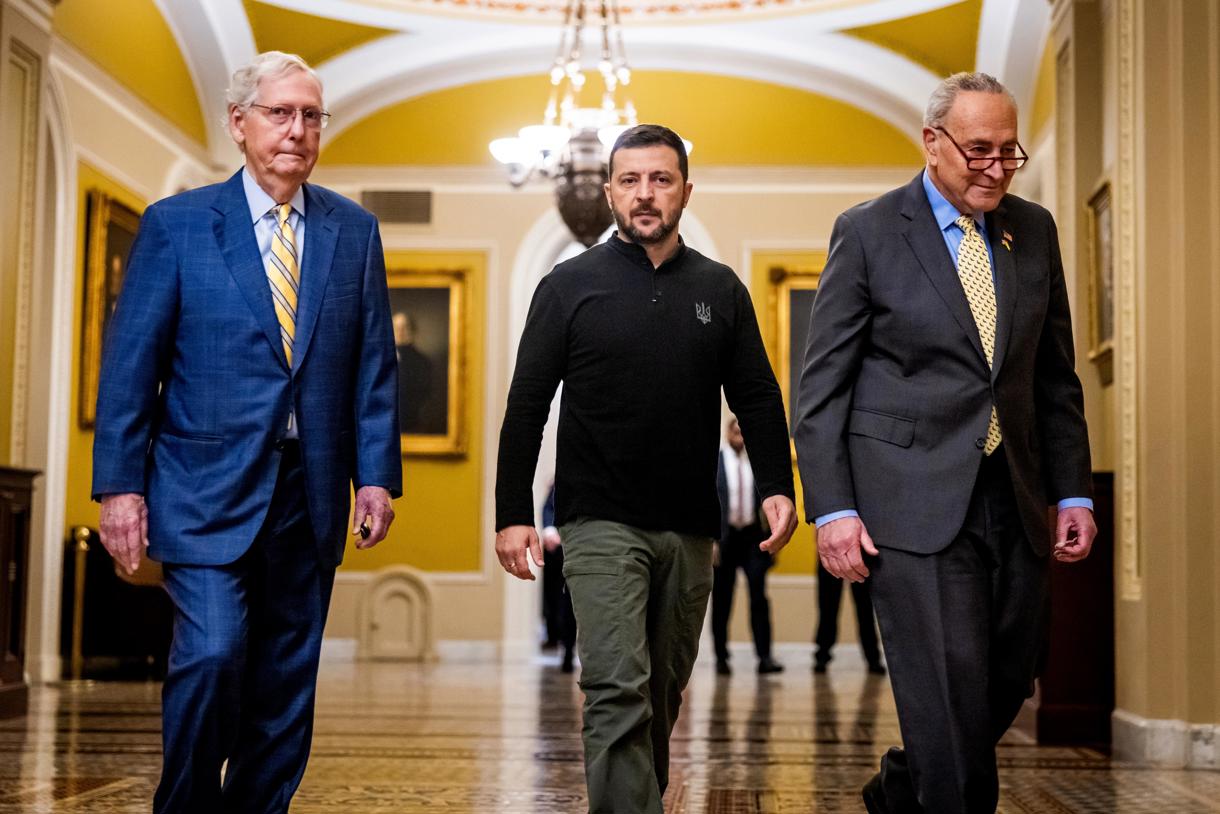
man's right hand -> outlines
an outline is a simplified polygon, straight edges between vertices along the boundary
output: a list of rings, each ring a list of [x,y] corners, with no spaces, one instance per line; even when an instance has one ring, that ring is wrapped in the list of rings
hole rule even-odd
[[[123,493],[102,497],[99,528],[102,544],[116,562],[131,576],[138,569],[143,553],[148,546],[148,510],[142,495],[134,493]]]
[[[844,517],[827,523],[818,529],[816,535],[818,556],[823,568],[835,577],[856,582],[863,582],[870,574],[862,559],[861,550],[873,556],[877,556],[878,552],[862,521],[857,517]]]
[[[530,569],[527,557],[527,549],[537,565],[542,566],[544,561],[541,543],[534,527],[530,525],[516,525],[506,527],[497,533],[495,548],[499,562],[507,572],[523,580],[534,580],[535,576]]]

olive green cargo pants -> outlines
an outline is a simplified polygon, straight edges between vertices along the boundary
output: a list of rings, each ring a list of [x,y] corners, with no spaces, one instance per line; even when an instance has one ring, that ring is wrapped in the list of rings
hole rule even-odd
[[[578,520],[560,529],[564,550],[564,572],[577,622],[577,649],[582,667],[580,685],[585,694],[583,733],[589,814],[662,814],[661,799],[668,782],[669,738],[678,715],[682,693],[692,672],[712,584],[712,539],[670,532],[648,531],[609,521]]]

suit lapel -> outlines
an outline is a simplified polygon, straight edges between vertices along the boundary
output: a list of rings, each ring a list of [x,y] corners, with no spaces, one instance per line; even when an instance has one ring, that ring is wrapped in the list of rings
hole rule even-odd
[[[994,379],[1002,366],[1010,341],[1016,302],[1018,297],[1018,280],[1016,272],[1016,257],[1012,250],[1013,241],[1006,238],[1008,231],[1005,207],[1002,202],[999,207],[987,216],[987,227],[991,253],[995,264],[997,308],[996,342],[992,374]]]
[[[920,174],[908,187],[901,212],[908,221],[905,237],[925,273],[954,318],[985,363],[986,359],[976,325],[950,253],[927,200]]]
[[[248,204],[239,170],[222,188],[213,207],[218,214],[213,226],[218,245],[225,261],[252,313],[282,364],[287,370],[287,362],[264,265],[258,249]]]
[[[333,209],[313,187],[307,184],[304,188],[306,201],[305,223],[307,236],[304,247],[300,295],[294,346],[294,369],[299,369],[311,343],[332,265],[340,225],[329,216]]]

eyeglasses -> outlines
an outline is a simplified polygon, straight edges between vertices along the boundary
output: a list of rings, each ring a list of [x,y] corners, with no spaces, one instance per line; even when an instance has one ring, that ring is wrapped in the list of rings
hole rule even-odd
[[[268,121],[276,126],[282,126],[292,121],[298,112],[301,116],[304,126],[311,129],[320,129],[325,128],[331,115],[330,113],[315,107],[299,108],[283,105],[268,106],[251,102],[249,106],[263,110]]]
[[[1002,169],[1006,171],[1014,171],[1022,167],[1028,161],[1028,156],[1018,142],[1014,142],[1018,155],[981,156],[972,155],[962,148],[950,134],[941,126],[932,128],[944,134],[963,157],[969,170],[974,171],[984,171],[990,169],[994,163],[1000,162]],[[979,149],[972,146],[971,151]]]

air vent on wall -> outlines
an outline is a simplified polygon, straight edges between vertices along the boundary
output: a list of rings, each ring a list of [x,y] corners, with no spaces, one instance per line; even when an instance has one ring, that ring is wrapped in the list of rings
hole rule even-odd
[[[427,224],[431,223],[432,195],[431,191],[409,190],[364,190],[361,197],[362,205],[376,216],[382,223],[403,224]]]

